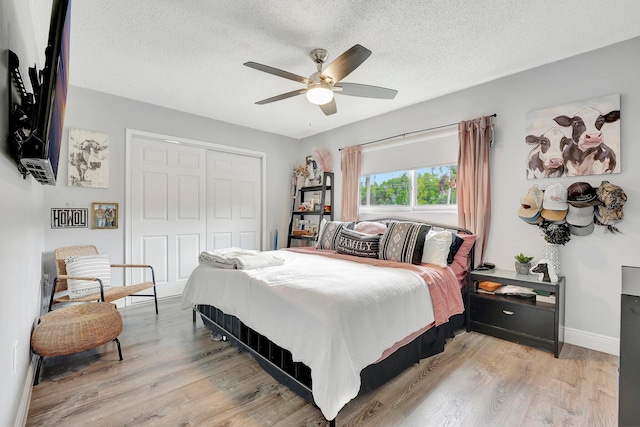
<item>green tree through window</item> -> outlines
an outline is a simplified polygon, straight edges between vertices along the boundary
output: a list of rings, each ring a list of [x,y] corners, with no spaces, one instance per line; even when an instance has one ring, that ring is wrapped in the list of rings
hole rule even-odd
[[[457,171],[457,165],[445,165],[414,170],[393,172],[375,175],[362,176],[360,183],[360,200],[361,206],[375,207],[380,206],[391,206],[420,207],[439,205],[455,205],[457,201],[456,185]],[[412,202],[412,187],[415,187],[415,198]]]
[[[421,169],[416,171],[417,177],[417,185],[416,198],[418,206],[429,205],[445,205],[456,204],[456,188],[457,166],[441,166],[437,167]]]

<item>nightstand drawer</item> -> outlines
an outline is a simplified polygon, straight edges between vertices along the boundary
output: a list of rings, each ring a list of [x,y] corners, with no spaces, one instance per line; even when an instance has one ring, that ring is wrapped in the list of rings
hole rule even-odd
[[[554,312],[549,310],[540,309],[532,305],[527,305],[501,299],[480,297],[476,295],[471,295],[472,301],[470,313],[470,320],[516,332],[550,340],[554,340]]]

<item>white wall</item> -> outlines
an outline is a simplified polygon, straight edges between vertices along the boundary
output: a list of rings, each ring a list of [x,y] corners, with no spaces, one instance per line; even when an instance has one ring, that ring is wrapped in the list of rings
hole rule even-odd
[[[280,235],[285,235],[288,223],[290,174],[297,159],[298,141],[290,138],[254,130],[128,99],[72,86],[69,90],[60,162],[57,185],[45,191],[45,210],[49,213],[51,208],[63,208],[67,206],[90,208],[92,202],[114,202],[124,207],[125,199],[125,134],[127,128],[146,131],[171,136],[237,147],[266,153],[266,179],[267,191],[266,218],[267,240],[271,238],[272,232],[278,228]],[[68,166],[64,160],[68,155],[68,128],[79,128],[103,132],[109,134],[110,152],[110,183],[108,189],[70,187],[66,185]],[[53,274],[55,270],[52,252],[56,247],[78,244],[95,244],[101,252],[109,253],[110,259],[124,261],[125,246],[124,235],[124,211],[121,207],[120,225],[117,230],[73,229],[69,230],[53,229],[45,224],[45,270]],[[270,239],[267,245],[270,249],[272,245]]]
[[[562,274],[567,276],[565,341],[614,354],[618,353],[620,309],[621,265],[639,265],[637,244],[640,232],[640,169],[634,164],[640,161],[640,147],[635,138],[640,132],[640,80],[636,77],[640,64],[640,37],[631,40],[504,78],[302,140],[302,152],[311,152],[312,148],[327,147],[338,157],[337,148],[379,139],[416,130],[440,126],[495,113],[495,147],[491,150],[492,212],[491,229],[486,260],[496,263],[499,268],[513,269],[514,255],[523,251],[541,258],[544,242],[536,227],[526,224],[516,216],[520,198],[532,184],[537,183],[542,189],[555,181],[567,186],[576,181],[587,181],[596,187],[604,179],[623,187],[629,199],[624,208],[624,220],[619,227],[623,234],[613,235],[598,227],[592,235],[574,238],[561,249]],[[530,149],[525,144],[525,114],[530,111],[615,93],[621,94],[621,173],[613,175],[527,181],[525,175],[525,160]],[[337,172],[336,185],[341,186],[341,175]]]
[[[5,206],[0,211],[0,271],[2,275],[3,292],[0,301],[0,405],[0,426],[13,426],[24,391],[30,391],[30,387],[24,388],[31,360],[30,341],[31,329],[39,313],[42,270],[43,230],[43,188],[31,178],[24,180],[18,172],[15,161],[7,154],[8,117],[6,105],[8,94],[7,88],[8,70],[7,49],[14,51],[21,59],[21,74],[28,80],[27,68],[37,61],[33,32],[28,4],[20,0],[0,1],[0,99],[3,106],[0,111],[0,199]],[[14,368],[14,345],[17,347]]]

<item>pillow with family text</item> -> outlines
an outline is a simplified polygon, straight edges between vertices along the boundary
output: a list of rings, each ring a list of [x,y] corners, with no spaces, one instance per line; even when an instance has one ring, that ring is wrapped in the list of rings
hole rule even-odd
[[[336,251],[339,253],[368,258],[378,258],[379,246],[381,234],[368,234],[344,228],[338,232],[336,244]]]

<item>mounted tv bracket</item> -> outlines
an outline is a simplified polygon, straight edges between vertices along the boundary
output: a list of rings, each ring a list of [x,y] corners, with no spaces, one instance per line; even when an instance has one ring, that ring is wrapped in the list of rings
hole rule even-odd
[[[9,143],[11,153],[17,161],[19,171],[25,180],[30,171],[21,163],[23,152],[23,147],[26,142],[36,136],[32,135],[37,103],[37,95],[27,92],[19,68],[19,57],[9,49],[9,80],[8,84],[9,92]],[[29,68],[30,79],[33,89],[36,94],[40,93],[40,84],[37,70],[35,66]]]

